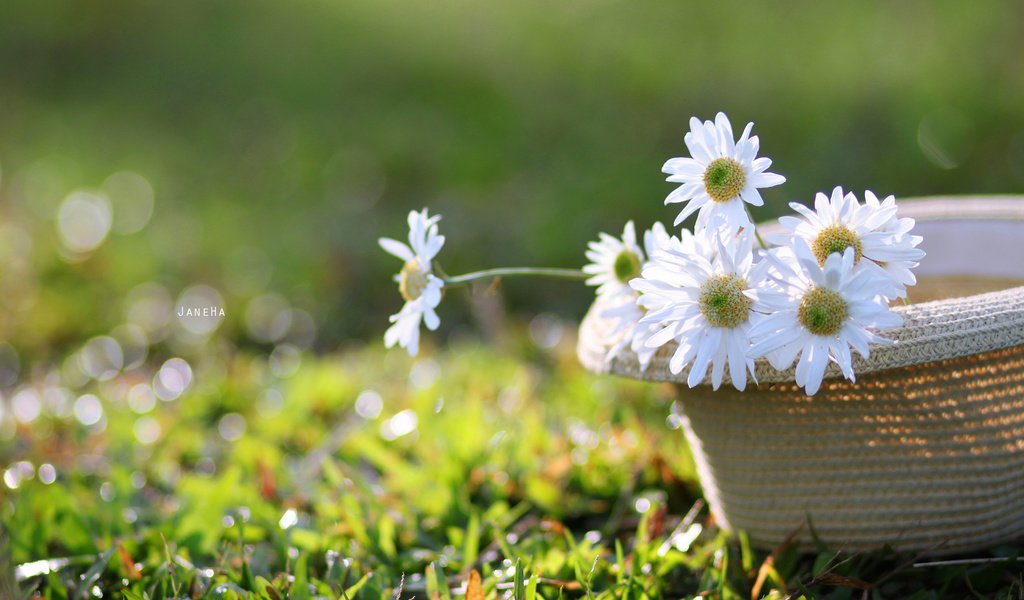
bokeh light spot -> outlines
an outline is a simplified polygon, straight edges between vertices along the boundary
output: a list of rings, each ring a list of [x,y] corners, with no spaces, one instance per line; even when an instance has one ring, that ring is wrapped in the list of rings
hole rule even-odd
[[[106,238],[110,231],[112,220],[112,213],[110,204],[106,197],[91,192],[77,191],[71,194],[62,202],[57,215],[58,236],[64,248],[74,253],[87,253],[96,249]]]
[[[128,371],[142,366],[148,354],[149,340],[144,330],[140,326],[133,324],[124,324],[117,327],[111,332],[111,336],[118,344],[123,354],[123,361],[122,370]]]
[[[158,398],[164,401],[170,401],[179,397],[190,385],[192,381],[192,369],[186,361],[180,358],[171,358],[164,363],[154,378],[153,388]]]
[[[162,429],[158,422],[152,417],[142,417],[135,421],[133,430],[136,438],[141,444],[146,445],[155,443],[159,438],[162,432]]]
[[[918,144],[925,157],[935,165],[943,169],[952,169],[958,167],[971,155],[974,144],[974,127],[969,116],[962,111],[948,106],[934,111],[923,118],[918,126]]]
[[[32,423],[39,417],[41,410],[41,402],[38,394],[34,389],[26,388],[16,393],[11,401],[11,410],[15,419],[20,422],[26,424]]]
[[[167,289],[157,283],[149,282],[138,285],[128,293],[125,303],[125,317],[128,322],[137,325],[144,331],[151,342],[159,341],[166,337],[166,330],[174,310],[171,297]]]
[[[415,362],[410,370],[409,379],[410,386],[414,389],[421,390],[429,388],[436,382],[439,377],[441,372],[441,368],[438,362],[432,359],[419,359]]]
[[[139,414],[144,414],[149,412],[155,407],[156,401],[156,397],[151,386],[144,384],[136,384],[128,391],[127,398],[129,406],[133,411]]]
[[[55,482],[57,474],[55,467],[48,463],[44,463],[39,466],[38,471],[39,481],[46,485],[49,485]]]
[[[112,209],[113,217],[112,228],[115,233],[122,234],[131,234],[142,230],[149,221],[152,215],[154,207],[154,192],[152,187],[145,177],[133,172],[123,171],[113,174],[104,181],[102,188],[109,199]]]
[[[418,417],[414,411],[407,409],[396,414],[381,425],[381,434],[384,439],[389,440],[393,440],[406,435],[415,431],[418,426]]]
[[[355,411],[362,418],[370,420],[379,417],[383,407],[383,401],[381,396],[375,390],[364,390],[357,396],[355,404]]]
[[[543,349],[552,349],[561,341],[565,333],[566,327],[562,320],[555,316],[550,314],[541,314],[531,319],[529,326],[529,333],[532,340],[537,346]]]
[[[246,428],[246,420],[241,414],[235,413],[228,413],[221,418],[218,424],[218,431],[221,437],[227,441],[235,441],[239,439],[244,435]]]
[[[83,425],[88,426],[98,423],[103,416],[103,407],[98,397],[92,394],[86,394],[81,396],[75,401],[74,408],[74,414],[77,420]]]
[[[250,301],[245,311],[245,323],[248,334],[255,340],[261,342],[276,342],[283,338],[288,332],[291,325],[292,316],[289,304],[284,298],[277,294],[270,293],[259,296]]]
[[[293,346],[289,344],[280,344],[274,348],[269,358],[269,363],[271,371],[274,375],[280,378],[285,378],[294,374],[298,369],[301,363],[301,357],[298,350]]]
[[[293,508],[288,508],[280,519],[278,524],[281,529],[286,530],[296,525],[298,521],[297,511]]]
[[[123,365],[123,353],[119,344],[110,336],[98,336],[89,340],[78,355],[82,371],[91,378],[101,381],[106,381],[117,375]]]

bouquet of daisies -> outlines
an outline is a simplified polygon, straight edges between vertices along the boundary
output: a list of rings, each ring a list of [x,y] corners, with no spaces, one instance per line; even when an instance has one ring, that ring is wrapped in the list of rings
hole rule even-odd
[[[757,156],[760,144],[749,123],[737,140],[727,117],[720,112],[712,122],[693,118],[684,140],[691,157],[672,158],[662,167],[670,182],[682,184],[667,196],[665,204],[683,204],[672,227],[696,213],[694,230],[681,229],[675,236],[658,222],[645,232],[641,244],[632,220],[626,224],[620,239],[603,232],[585,253],[589,262],[582,270],[517,268],[485,270],[456,277],[445,276],[435,260],[446,239],[438,233],[439,216],[430,216],[427,211],[409,213],[409,244],[382,237],[381,247],[405,262],[395,279],[405,303],[384,335],[387,347],[397,344],[416,355],[421,322],[433,331],[440,323],[436,310],[444,289],[496,276],[529,275],[583,278],[596,288],[601,315],[614,323],[609,360],[629,348],[644,370],[662,346],[671,352],[669,371],[685,377],[691,388],[707,380],[716,390],[727,377],[739,391],[754,377],[755,360],[764,357],[773,368],[784,371],[796,362],[795,381],[810,395],[817,393],[829,362],[836,363],[846,379],[854,380],[852,352],[867,358],[872,344],[892,343],[879,333],[899,326],[902,319],[888,308],[893,300],[906,299],[906,288],[916,282],[912,271],[924,256],[912,219],[898,217],[894,196],[881,199],[868,190],[861,199],[837,186],[830,195],[817,193],[813,210],[797,202],[789,205],[798,215],[779,218],[782,233],[762,240],[747,207],[764,205],[759,189],[781,185],[786,178],[768,171],[772,160]]]

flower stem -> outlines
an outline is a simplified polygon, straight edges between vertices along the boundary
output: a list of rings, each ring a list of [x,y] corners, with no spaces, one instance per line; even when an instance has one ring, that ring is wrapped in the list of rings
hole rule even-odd
[[[768,247],[765,242],[756,228],[755,226],[753,230],[755,237],[759,243],[761,247],[761,248],[766,250],[769,248]]]
[[[761,236],[755,224],[751,213],[748,206],[744,205],[744,210],[750,223],[751,223],[751,228],[757,241],[758,241],[762,249],[767,250],[768,246],[767,245]]]
[[[519,267],[489,269],[473,272],[458,276],[443,278],[445,287],[454,287],[464,285],[475,281],[507,276],[537,276],[581,280],[589,276],[578,269]]]

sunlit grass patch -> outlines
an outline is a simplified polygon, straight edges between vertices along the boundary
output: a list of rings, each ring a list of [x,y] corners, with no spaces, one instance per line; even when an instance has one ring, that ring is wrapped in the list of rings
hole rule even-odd
[[[568,341],[543,354],[515,341],[500,351],[465,342],[414,361],[373,347],[304,360],[293,376],[273,377],[261,358],[236,356],[220,370],[207,370],[196,360],[194,381],[178,399],[150,404],[129,401],[138,371],[96,384],[92,392],[102,405],[102,418],[87,426],[72,414],[54,416],[47,407],[32,424],[20,424],[4,448],[4,547],[23,596],[34,590],[46,598],[102,596],[115,598],[224,597],[285,598],[398,597],[587,597],[674,598],[699,594],[712,597],[786,596],[791,593],[857,598],[865,585],[887,597],[904,597],[925,589],[1020,591],[1019,585],[1005,578],[1015,567],[1004,562],[915,569],[897,555],[843,555],[824,547],[807,556],[788,546],[767,553],[718,529],[703,502],[668,387],[589,375],[577,365]],[[140,436],[139,422],[156,422],[157,437]],[[479,572],[479,589],[469,575]]]

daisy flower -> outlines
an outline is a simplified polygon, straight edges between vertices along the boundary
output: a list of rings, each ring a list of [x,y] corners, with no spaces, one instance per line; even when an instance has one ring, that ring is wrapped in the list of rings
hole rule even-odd
[[[606,233],[599,233],[599,241],[589,243],[586,258],[592,262],[583,267],[583,272],[592,276],[585,281],[587,285],[598,286],[597,295],[602,297],[615,296],[627,296],[632,293],[628,284],[631,279],[639,276],[644,259],[643,251],[638,245],[633,220],[625,224],[621,240]]]
[[[913,219],[897,217],[897,209],[894,197],[890,196],[880,202],[872,192],[865,192],[866,204],[861,204],[853,193],[844,193],[841,187],[835,187],[830,197],[820,193],[816,194],[814,211],[796,202],[789,205],[804,218],[787,216],[779,218],[779,223],[789,231],[779,241],[787,243],[794,238],[802,238],[806,243],[821,266],[832,253],[842,253],[849,248],[854,250],[854,264],[859,268],[869,268],[883,276],[886,288],[878,290],[888,299],[906,297],[906,286],[917,282],[910,270],[917,266],[926,253],[916,247],[923,238],[908,234],[915,224]]]
[[[378,243],[387,252],[406,262],[395,279],[405,303],[401,310],[389,318],[393,325],[384,333],[385,346],[390,348],[397,344],[406,349],[412,357],[418,353],[421,320],[431,330],[436,330],[441,322],[435,310],[440,302],[444,282],[432,273],[432,261],[444,244],[445,236],[439,235],[437,224],[441,217],[437,215],[431,217],[425,208],[422,212],[411,211],[408,216],[409,234],[409,245],[390,238],[379,238]]]
[[[766,355],[773,367],[779,370],[787,369],[800,354],[795,373],[795,381],[811,396],[818,391],[829,361],[835,362],[848,380],[856,380],[852,365],[851,346],[864,358],[869,357],[869,343],[890,343],[888,339],[876,335],[870,329],[889,329],[901,325],[902,318],[890,311],[887,303],[878,293],[881,277],[872,270],[856,269],[857,249],[849,246],[842,254],[832,252],[821,264],[815,253],[802,238],[797,238],[792,248],[780,248],[765,253],[764,263],[770,264],[773,270],[753,295],[769,313],[749,330],[752,346],[748,354],[752,359]]]
[[[678,345],[669,362],[669,370],[676,375],[690,365],[687,381],[691,388],[704,380],[710,366],[712,388],[720,388],[727,365],[733,386],[740,391],[745,388],[748,370],[753,378],[754,361],[747,357],[751,324],[760,316],[754,311],[759,308],[748,294],[759,278],[761,270],[754,268],[750,230],[745,230],[724,243],[719,234],[706,232],[695,237],[692,246],[684,251],[672,247],[655,253],[650,266],[643,270],[641,279],[634,280],[630,285],[640,294],[639,305],[647,311],[639,324],[654,329],[643,341],[646,348],[656,348],[674,340]]]
[[[745,203],[755,206],[764,205],[758,189],[776,186],[785,182],[785,177],[766,171],[773,161],[764,157],[756,157],[759,145],[758,137],[750,135],[753,123],[748,123],[738,141],[734,139],[731,125],[725,114],[720,112],[713,121],[701,121],[695,117],[690,120],[691,131],[683,138],[692,158],[672,158],[665,163],[662,171],[670,175],[666,180],[683,184],[666,198],[665,203],[687,203],[673,222],[676,226],[693,213],[698,212],[696,229],[704,229],[713,215],[724,215],[726,222],[733,232],[750,223]]]
[[[652,331],[652,326],[638,324],[645,312],[637,305],[638,293],[628,287],[628,292],[615,296],[622,299],[600,313],[602,317],[614,321],[608,335],[611,339],[619,338],[619,340],[609,351],[606,357],[610,361],[628,346],[636,355],[642,372],[646,370],[657,349],[645,347],[645,341]],[[657,222],[644,233],[644,254],[648,260],[660,249],[669,247],[671,242],[680,243],[679,238],[672,238],[661,223]],[[643,266],[650,265],[646,261]]]
[[[913,248],[917,253],[910,259],[884,261],[876,263],[888,276],[894,282],[901,293],[896,296],[906,298],[906,287],[915,285],[917,281],[912,269],[916,268],[926,253],[916,248],[923,240],[922,236],[909,235],[915,224],[914,218],[897,218],[893,212],[892,216],[880,229],[894,235],[891,241],[892,246],[906,249]],[[864,191],[865,206],[873,210],[887,210],[891,207],[895,208],[895,199],[892,194],[880,201],[872,191]]]

